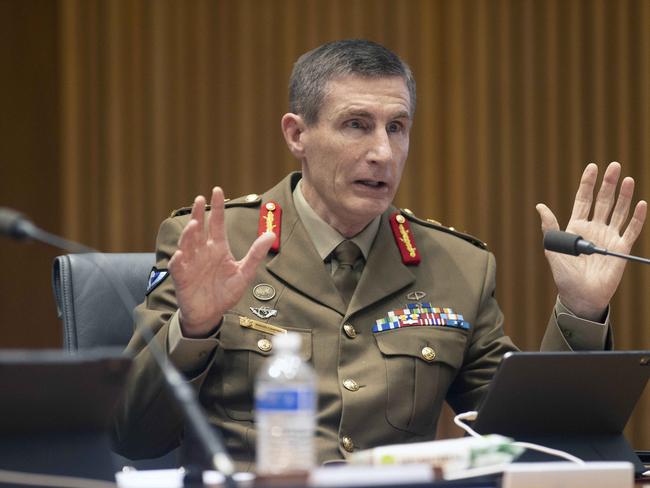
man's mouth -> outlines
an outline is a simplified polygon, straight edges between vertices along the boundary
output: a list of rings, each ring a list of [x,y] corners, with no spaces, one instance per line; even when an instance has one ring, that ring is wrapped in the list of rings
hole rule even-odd
[[[355,183],[358,184],[362,185],[369,188],[382,188],[387,186],[386,182],[374,180],[356,180]]]

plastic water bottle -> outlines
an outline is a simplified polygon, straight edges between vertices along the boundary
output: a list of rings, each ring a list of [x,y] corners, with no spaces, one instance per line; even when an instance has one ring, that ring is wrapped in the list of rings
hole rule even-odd
[[[257,474],[277,474],[310,470],[315,464],[315,454],[314,439],[316,423],[317,390],[315,373],[310,365],[301,359],[300,354],[302,338],[296,333],[274,335],[273,342],[274,357],[258,372],[255,390],[256,456]]]

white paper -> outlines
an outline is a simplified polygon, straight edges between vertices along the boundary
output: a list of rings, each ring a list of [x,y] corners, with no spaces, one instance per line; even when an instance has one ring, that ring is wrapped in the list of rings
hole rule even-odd
[[[183,488],[184,469],[166,469],[164,470],[129,470],[116,473],[116,481],[119,488]],[[206,486],[214,486],[221,485],[224,480],[223,474],[215,471],[205,471],[203,474],[203,481]],[[248,482],[252,482],[255,477],[253,473],[235,473],[233,476],[234,480],[241,486]]]
[[[368,466],[358,465],[347,465],[317,468],[311,472],[309,476],[308,485],[313,487],[360,486],[372,486],[430,483],[434,480],[432,466],[423,464],[411,464],[409,465]]]

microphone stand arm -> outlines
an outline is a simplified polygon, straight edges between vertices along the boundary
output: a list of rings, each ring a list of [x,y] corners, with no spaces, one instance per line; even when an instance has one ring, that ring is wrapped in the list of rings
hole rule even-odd
[[[611,251],[605,249],[603,254],[605,255],[612,256],[624,259],[641,263],[646,264],[650,264],[650,259],[645,258],[632,255],[628,255],[615,252]]]

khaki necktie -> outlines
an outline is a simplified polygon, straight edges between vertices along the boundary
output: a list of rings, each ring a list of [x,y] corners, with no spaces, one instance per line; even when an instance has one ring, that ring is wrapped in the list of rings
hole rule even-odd
[[[349,304],[357,284],[357,275],[353,268],[357,260],[362,257],[362,253],[360,249],[355,243],[350,240],[344,240],[334,249],[333,254],[339,265],[333,275],[334,282],[346,306]]]

